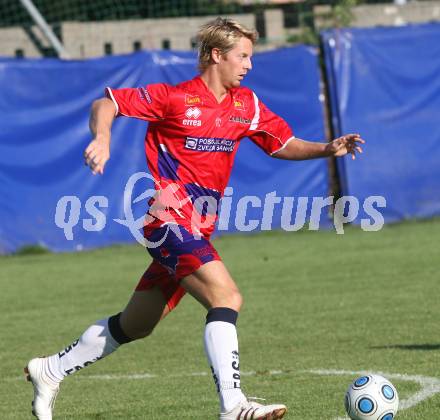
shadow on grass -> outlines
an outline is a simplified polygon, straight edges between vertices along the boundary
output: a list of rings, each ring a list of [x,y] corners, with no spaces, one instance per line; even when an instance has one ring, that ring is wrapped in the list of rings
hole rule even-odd
[[[391,345],[377,346],[371,346],[370,349],[389,349],[410,350],[428,351],[435,350],[440,350],[440,344],[389,344]]]
[[[32,255],[38,255],[47,254],[51,253],[51,251],[45,247],[40,245],[25,245],[17,250],[13,255],[19,256]]]

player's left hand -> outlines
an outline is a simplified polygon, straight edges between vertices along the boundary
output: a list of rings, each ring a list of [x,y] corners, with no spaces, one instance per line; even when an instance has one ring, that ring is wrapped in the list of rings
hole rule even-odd
[[[360,136],[360,134],[348,134],[334,140],[327,145],[327,150],[331,156],[339,157],[344,156],[347,154],[351,154],[352,160],[356,159],[356,153],[362,153],[362,149],[360,145],[366,143]]]

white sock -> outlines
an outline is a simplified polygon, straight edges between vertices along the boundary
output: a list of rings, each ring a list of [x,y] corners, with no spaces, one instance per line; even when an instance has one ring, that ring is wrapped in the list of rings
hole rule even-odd
[[[120,345],[112,336],[109,330],[108,323],[109,317],[97,322],[89,327],[81,336],[80,338],[61,351],[47,358],[47,374],[52,381],[59,383],[64,377],[92,364],[115,351]]]
[[[239,356],[238,349],[238,341],[235,323],[237,313],[231,309],[227,308],[213,308],[208,313],[204,339],[205,349],[219,396],[221,412],[227,412],[231,410],[241,401],[246,398],[242,392],[240,386]],[[232,312],[235,313],[235,320],[231,321],[229,315],[233,315]],[[216,319],[225,319],[223,322]]]

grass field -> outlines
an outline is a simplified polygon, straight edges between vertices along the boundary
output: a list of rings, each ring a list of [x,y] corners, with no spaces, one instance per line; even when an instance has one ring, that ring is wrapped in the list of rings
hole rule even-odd
[[[333,232],[274,232],[250,236],[219,237],[214,243],[240,287],[245,301],[238,323],[243,388],[248,395],[262,397],[271,402],[284,402],[290,407],[286,419],[336,419],[344,416],[343,397],[349,382],[357,376],[354,372],[365,370],[390,374],[405,405],[411,407],[399,412],[398,419],[440,419],[440,220],[389,226],[378,232],[364,232],[355,228],[346,229],[346,235],[337,235]],[[122,246],[74,254],[0,257],[0,272],[2,320],[0,347],[1,375],[1,419],[30,419],[32,388],[20,375],[28,359],[36,355],[52,354],[73,341],[91,322],[121,310],[149,259],[141,246]],[[148,339],[128,344],[110,357],[65,380],[57,401],[55,419],[158,419],[217,419],[218,403],[203,351],[204,310],[189,296],[181,304]]]

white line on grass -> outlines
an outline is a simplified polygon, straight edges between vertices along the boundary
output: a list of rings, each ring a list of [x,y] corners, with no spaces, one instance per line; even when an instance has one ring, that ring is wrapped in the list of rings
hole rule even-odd
[[[417,375],[394,374],[390,373],[362,371],[328,370],[309,370],[303,372],[319,375],[336,376],[347,375],[362,375],[376,373],[390,379],[396,379],[406,381],[415,382],[419,384],[421,388],[420,390],[406,399],[399,402],[399,410],[405,410],[414,406],[440,392],[440,379],[432,377],[428,377]],[[210,375],[206,370],[202,372],[193,372],[167,375],[159,374],[142,373],[125,375],[120,374],[77,375],[78,378],[84,380],[140,380],[160,378],[169,378],[202,377]],[[241,372],[242,376],[268,375],[271,376],[292,374],[293,371],[271,370],[262,372],[253,371]],[[347,420],[349,417],[339,417],[334,420]],[[9,379],[18,379],[23,380],[22,376]]]
[[[200,372],[185,373],[164,375],[144,373],[142,374],[131,374],[129,375],[113,374],[83,375],[79,376],[81,379],[104,380],[132,380],[161,378],[167,377],[168,378],[174,378],[195,377],[202,376],[200,377],[211,375],[206,371]],[[241,372],[241,376],[253,376],[258,374],[265,375],[270,375],[270,376],[287,374],[291,372],[285,372],[278,370],[272,370],[270,371],[261,372],[251,371],[245,372]]]
[[[440,392],[440,381],[438,378],[415,375],[396,374],[379,372],[357,371],[331,370],[310,370],[309,373],[320,375],[328,375],[332,376],[343,375],[363,375],[376,373],[390,379],[396,379],[406,381],[415,382],[419,384],[421,388],[420,390],[406,399],[399,402],[399,410],[405,410],[414,406]],[[339,417],[334,420],[345,420],[349,417]]]
[[[210,375],[210,373],[206,371],[201,372],[194,372],[175,374],[167,374],[169,375],[159,374],[144,373],[134,374],[113,374],[79,375],[75,377],[81,380],[139,380],[161,378],[174,378],[197,377],[202,377]],[[283,375],[292,373],[288,371],[272,370],[270,371],[260,371],[262,372],[253,371],[241,372],[241,376],[270,375],[268,376]],[[4,378],[7,380],[22,380],[24,376],[18,376],[11,378]]]

